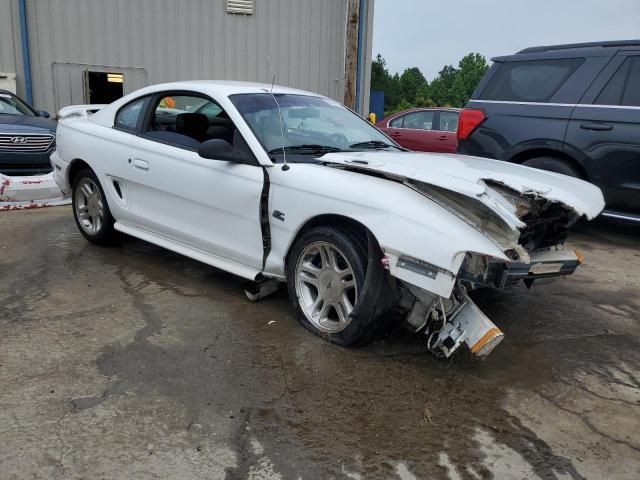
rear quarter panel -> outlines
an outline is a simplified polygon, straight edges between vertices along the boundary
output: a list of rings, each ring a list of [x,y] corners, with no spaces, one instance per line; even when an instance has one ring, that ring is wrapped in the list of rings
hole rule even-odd
[[[131,156],[131,151],[139,140],[135,135],[96,123],[85,117],[75,117],[60,121],[57,133],[57,153],[63,161],[70,165],[75,161],[81,160],[88,164],[96,174],[106,195],[108,204],[112,214],[117,220],[129,219],[128,206],[119,201],[110,178],[124,178],[125,172],[128,165],[128,160]],[[67,170],[66,182],[70,183]]]

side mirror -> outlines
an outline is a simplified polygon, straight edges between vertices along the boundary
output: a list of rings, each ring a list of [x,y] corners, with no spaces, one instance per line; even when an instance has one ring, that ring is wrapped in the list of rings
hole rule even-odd
[[[50,113],[46,111],[42,110],[38,111],[37,110],[38,115],[45,118],[50,118]]]
[[[250,165],[255,165],[255,162],[244,153],[234,147],[226,141],[221,139],[212,139],[204,142],[199,145],[197,151],[198,155],[203,158],[212,160],[225,161]]]

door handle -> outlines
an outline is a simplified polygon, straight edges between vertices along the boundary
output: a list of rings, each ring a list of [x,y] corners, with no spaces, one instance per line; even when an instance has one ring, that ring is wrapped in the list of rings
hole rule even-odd
[[[595,131],[609,131],[613,129],[613,126],[609,124],[605,123],[597,122],[590,122],[588,123],[581,123],[580,126],[581,129]]]
[[[447,140],[450,138],[446,136],[439,136],[435,138],[438,140]]]
[[[401,133],[391,133],[391,136],[396,137],[402,136],[401,135]]]
[[[137,158],[135,158],[134,160],[133,158],[133,163],[134,167],[135,167],[142,170],[149,170],[149,162],[145,160]]]

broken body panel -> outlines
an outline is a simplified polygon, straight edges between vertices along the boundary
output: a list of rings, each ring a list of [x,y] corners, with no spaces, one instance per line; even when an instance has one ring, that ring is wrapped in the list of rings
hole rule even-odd
[[[567,229],[581,217],[592,219],[603,209],[604,203],[600,190],[587,182],[556,174],[485,159],[439,154],[399,152],[329,153],[320,159],[333,169],[311,164],[297,165],[284,174],[274,169],[270,181],[279,188],[272,188],[272,208],[287,212],[289,222],[273,224],[274,249],[266,267],[274,274],[279,274],[283,264],[282,260],[297,228],[316,216],[325,214],[348,215],[372,231],[387,256],[392,275],[442,296],[449,297],[459,270],[468,254],[483,256],[502,263],[530,263],[530,253],[563,243]],[[522,235],[541,218],[541,230],[535,238]],[[555,216],[543,218],[554,210]],[[319,176],[323,177],[323,183],[318,183]],[[550,243],[544,235],[552,237]]]

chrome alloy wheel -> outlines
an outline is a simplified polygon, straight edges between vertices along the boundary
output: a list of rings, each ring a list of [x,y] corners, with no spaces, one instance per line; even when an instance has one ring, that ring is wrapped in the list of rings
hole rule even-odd
[[[102,228],[104,217],[104,206],[102,196],[99,187],[91,178],[85,177],[78,182],[74,193],[75,207],[75,213],[80,224],[84,231],[91,235],[97,234]]]
[[[304,248],[297,261],[295,276],[295,288],[300,306],[308,321],[324,333],[336,333],[345,329],[351,321],[350,315],[357,301],[358,294],[355,275],[351,266],[343,253],[330,243],[321,241],[310,244]]]

